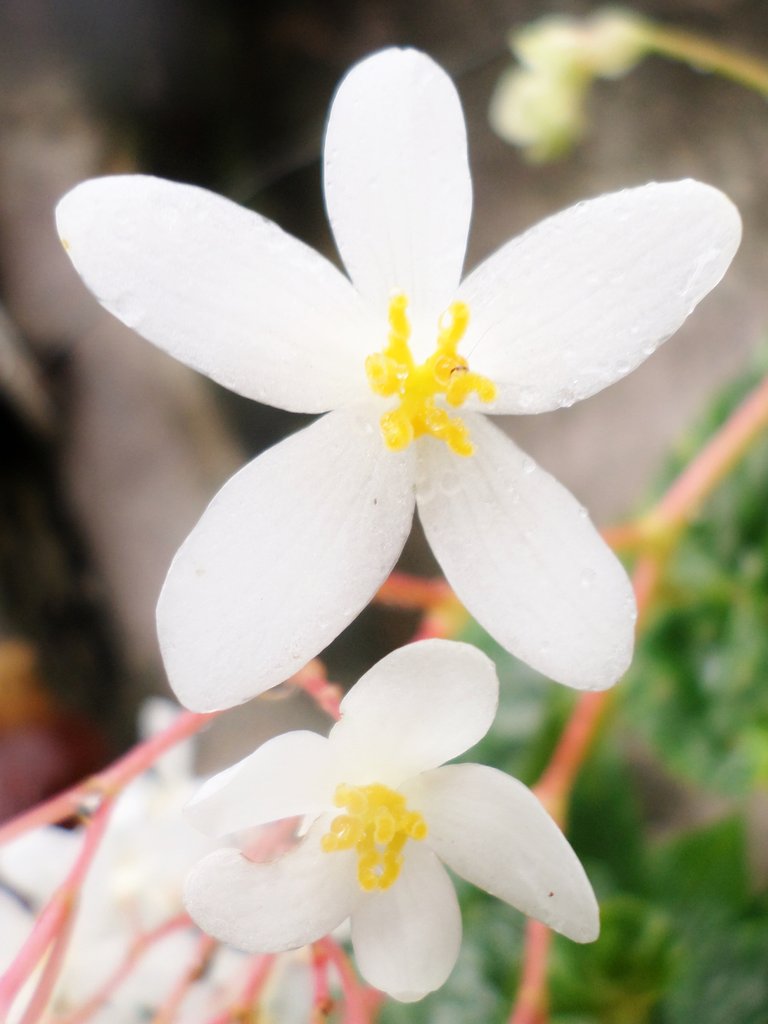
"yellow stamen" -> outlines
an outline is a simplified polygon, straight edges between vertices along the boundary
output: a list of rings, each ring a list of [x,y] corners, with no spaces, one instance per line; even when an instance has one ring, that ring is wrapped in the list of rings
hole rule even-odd
[[[321,848],[325,853],[355,848],[358,855],[358,881],[364,891],[389,888],[398,878],[403,862],[402,851],[408,839],[420,841],[427,836],[427,826],[420,813],[408,810],[404,796],[381,784],[375,783],[360,787],[340,784],[335,791],[334,802],[337,807],[345,809],[347,813],[339,815],[332,820],[329,832],[322,837]]]
[[[425,362],[416,366],[409,345],[411,329],[406,313],[408,301],[405,295],[397,292],[389,303],[389,339],[385,350],[368,356],[364,365],[371,389],[382,397],[399,396],[399,405],[381,417],[380,426],[385,445],[393,450],[400,450],[422,435],[429,434],[445,442],[458,455],[469,456],[474,451],[466,426],[459,417],[449,415],[446,409],[435,404],[435,399],[441,395],[450,407],[460,407],[473,392],[484,404],[493,401],[496,395],[496,388],[492,381],[471,371],[466,359],[458,354],[457,347],[464,335],[469,319],[469,307],[459,300],[451,304],[439,320],[436,350]]]

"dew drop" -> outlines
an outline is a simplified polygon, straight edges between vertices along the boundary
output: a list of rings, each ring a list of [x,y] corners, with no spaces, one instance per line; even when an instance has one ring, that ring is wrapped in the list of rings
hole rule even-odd
[[[533,404],[535,397],[534,389],[528,388],[520,388],[518,392],[518,404],[520,409],[524,411],[530,408]]]
[[[507,494],[509,503],[513,505],[519,504],[520,500],[520,495],[513,481],[509,480],[505,480],[503,483],[503,487]]]
[[[522,466],[522,470],[525,475],[530,475],[534,472],[536,468],[536,464],[532,458],[527,456],[523,458]]]
[[[593,586],[597,578],[596,572],[591,568],[585,568],[581,574],[581,584],[584,589],[588,589]]]

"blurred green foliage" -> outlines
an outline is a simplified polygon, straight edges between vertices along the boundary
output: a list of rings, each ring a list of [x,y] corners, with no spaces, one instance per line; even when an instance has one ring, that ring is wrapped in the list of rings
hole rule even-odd
[[[681,540],[668,565],[662,592],[623,687],[626,719],[648,740],[669,771],[698,785],[727,794],[743,795],[768,781],[768,438],[759,441],[708,501]],[[677,473],[759,378],[757,370],[727,389],[682,444],[666,470],[666,480]]]
[[[555,937],[549,970],[551,1024],[768,1024],[768,895],[755,892],[750,877],[745,824],[738,798],[749,796],[768,776],[768,439],[759,442],[706,504],[670,559],[660,600],[639,643],[635,662],[573,792],[568,834],[591,879],[601,903],[602,930],[599,942],[583,946]],[[466,1024],[467,1020],[493,1024],[507,1020],[517,992],[524,928],[522,915],[459,881],[465,933],[459,964],[445,987],[417,1005],[384,1004],[382,1024]],[[500,649],[475,623],[460,638],[481,647],[497,662],[501,683],[499,715],[490,733],[464,759],[488,762],[533,785],[544,768],[577,695],[550,684]],[[661,778],[684,780],[689,792],[714,790],[729,796],[727,816],[695,828],[676,821],[664,838],[654,833],[653,821],[670,815],[648,801],[666,799],[664,786],[649,787],[643,775],[649,768]],[[660,480],[659,494],[768,368],[767,362],[726,390],[676,450]]]

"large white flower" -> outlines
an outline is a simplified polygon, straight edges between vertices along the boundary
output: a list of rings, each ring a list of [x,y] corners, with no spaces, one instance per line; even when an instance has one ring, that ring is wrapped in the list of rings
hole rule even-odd
[[[577,688],[606,688],[622,674],[631,658],[634,604],[626,576],[574,498],[475,410],[502,414],[544,412],[589,396],[628,373],[679,327],[701,298],[720,280],[740,241],[739,213],[718,190],[693,181],[650,185],[597,198],[556,215],[504,246],[460,281],[472,204],[464,121],[455,88],[442,70],[423,53],[393,48],[353,67],[334,97],[325,138],[325,196],[334,236],[349,276],[260,216],[198,188],[140,176],[103,178],[79,185],[60,202],[57,219],[63,243],[82,277],[105,307],[156,345],[243,395],[289,410],[329,414],[252,461],[221,489],[175,558],[158,605],[159,636],[171,683],[182,702],[198,711],[237,705],[292,674],[333,639],[371,598],[396,562],[409,530],[416,502],[428,539],[448,579],[468,609],[502,645],[550,677]]]
[[[401,1000],[415,1000],[443,984],[457,959],[461,937],[461,920],[454,888],[441,862],[464,878],[579,942],[592,941],[599,934],[598,908],[590,885],[571,847],[533,794],[516,780],[495,769],[476,764],[443,764],[480,740],[492,723],[498,700],[498,682],[492,661],[474,647],[449,641],[428,640],[394,651],[365,674],[341,702],[342,717],[326,738],[306,731],[290,732],[268,741],[249,757],[207,782],[187,810],[196,824],[215,835],[226,835],[279,818],[306,815],[308,830],[296,849],[269,863],[253,863],[236,848],[212,852],[193,869],[184,888],[188,911],[203,929],[234,946],[254,952],[277,952],[313,942],[349,918],[358,967],[369,983]]]

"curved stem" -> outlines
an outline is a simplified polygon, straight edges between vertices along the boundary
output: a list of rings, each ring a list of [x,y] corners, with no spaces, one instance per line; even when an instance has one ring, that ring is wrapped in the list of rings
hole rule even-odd
[[[745,398],[724,423],[674,481],[648,517],[649,521],[660,523],[667,529],[684,527],[695,514],[703,501],[722,481],[768,427],[768,377],[765,377]]]
[[[647,52],[685,63],[697,70],[714,74],[737,83],[764,96],[768,96],[768,64],[761,60],[687,31],[674,29],[647,22],[643,30],[643,36]]]

